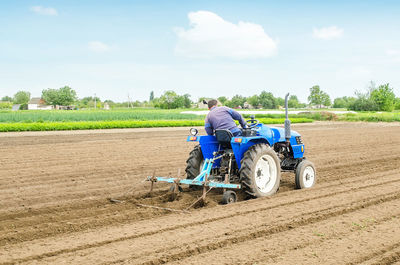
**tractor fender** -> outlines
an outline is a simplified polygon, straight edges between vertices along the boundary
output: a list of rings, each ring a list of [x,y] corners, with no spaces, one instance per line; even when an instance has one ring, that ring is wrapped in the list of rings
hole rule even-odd
[[[253,145],[262,143],[267,145],[270,146],[270,145],[269,141],[265,138],[261,136],[256,136],[254,137],[236,137],[232,138],[231,143],[232,149],[234,153],[235,159],[239,169],[241,168],[241,161],[246,151]]]

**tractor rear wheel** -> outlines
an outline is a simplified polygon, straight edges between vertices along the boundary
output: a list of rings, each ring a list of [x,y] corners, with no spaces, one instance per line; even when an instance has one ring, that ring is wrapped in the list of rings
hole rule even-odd
[[[295,179],[296,188],[299,189],[309,188],[313,187],[316,181],[316,171],[313,163],[307,160],[303,160],[296,168]]]
[[[193,150],[190,152],[189,157],[186,162],[187,165],[185,171],[186,171],[187,179],[193,179],[199,175],[203,165],[204,161],[204,160],[200,145],[196,145]],[[192,185],[190,185],[190,188],[195,189],[193,190],[201,188],[200,186]]]
[[[256,144],[249,148],[245,153],[241,161],[240,175],[241,183],[245,192],[252,197],[263,197],[272,195],[276,193],[279,187],[281,174],[280,165],[278,157],[274,150],[266,144]]]

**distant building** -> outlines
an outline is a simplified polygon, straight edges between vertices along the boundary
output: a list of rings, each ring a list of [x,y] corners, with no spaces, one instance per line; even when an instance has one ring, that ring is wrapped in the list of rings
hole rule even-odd
[[[105,110],[109,110],[110,108],[109,104],[106,102],[105,101],[103,109]]]
[[[243,108],[246,109],[254,109],[254,108],[250,103],[246,102],[243,104]]]
[[[72,105],[65,106],[61,105],[56,105],[55,108],[57,110],[72,110],[76,109],[76,106]]]
[[[310,108],[313,109],[319,109],[332,108],[330,106],[326,106],[321,104],[322,105],[311,105]]]
[[[21,104],[14,104],[12,107],[12,111],[18,111],[20,108]]]
[[[49,110],[53,109],[53,106],[47,105],[46,105],[45,101],[41,98],[31,98],[31,99],[28,103],[28,110]]]

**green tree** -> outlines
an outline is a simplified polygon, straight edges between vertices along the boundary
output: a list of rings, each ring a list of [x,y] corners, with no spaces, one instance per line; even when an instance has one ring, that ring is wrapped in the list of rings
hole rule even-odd
[[[258,95],[254,95],[250,97],[247,100],[247,102],[255,108],[260,105],[260,99]]]
[[[154,100],[154,91],[151,91],[150,94],[149,100],[150,102]]]
[[[353,97],[349,97],[345,96],[343,97],[335,98],[334,100],[333,107],[336,108],[349,108],[349,106],[357,99]]]
[[[380,111],[393,111],[394,107],[395,99],[395,95],[392,88],[391,87],[390,88],[388,83],[386,84],[380,85],[379,87],[372,90],[370,94],[370,98],[376,105]]]
[[[328,107],[332,105],[330,98],[330,97],[327,93],[323,92],[322,95],[322,105],[326,106]]]
[[[100,102],[100,108],[101,106],[101,99],[98,97],[97,96],[95,97],[89,96],[91,97],[85,97],[77,101],[77,104],[79,108],[94,108],[94,102],[96,102],[96,108],[98,108]],[[113,105],[116,105],[114,104],[116,103],[112,102]],[[111,104],[109,104],[110,106],[111,108]]]
[[[185,108],[183,107],[190,108],[191,106],[191,102],[189,93],[182,96],[178,95],[175,91],[169,90],[164,93],[159,99],[154,99],[154,106],[160,108],[164,109],[168,109]]]
[[[162,95],[161,96],[158,101],[158,107],[162,108],[163,109],[170,109],[174,108],[174,104],[173,106],[175,100],[178,95],[173,91],[167,91]]]
[[[243,107],[244,103],[246,102],[246,98],[240,95],[236,95],[234,96],[233,96],[231,100],[227,102],[228,106],[232,108]]]
[[[57,89],[47,89],[42,91],[42,97],[46,102],[47,103],[54,106],[57,105],[67,106],[73,104],[76,100],[77,99],[76,92],[68,86],[64,86],[64,87]]]
[[[329,96],[326,92],[322,91],[318,85],[316,85],[311,88],[310,89],[310,94],[308,98],[310,104],[317,105],[320,107],[318,108],[322,108],[322,105],[329,106],[331,105],[330,97]]]
[[[8,96],[5,96],[1,98],[1,101],[9,102],[13,102],[13,98],[12,98]]]
[[[260,101],[260,103],[264,109],[276,109],[278,105],[276,99],[271,92],[262,91],[259,97]]]
[[[341,97],[339,98],[335,98],[334,100],[333,107],[336,108],[346,108],[347,106],[347,100],[346,102],[345,97]]]
[[[291,108],[298,108],[300,104],[300,103],[296,95],[291,95],[288,100],[288,107]]]
[[[27,104],[29,102],[30,98],[30,92],[24,91],[19,91],[14,95],[13,99],[13,103],[18,104]]]
[[[57,89],[49,89],[51,88],[42,91],[42,98],[47,104],[54,105],[59,105],[58,102],[58,93]]]
[[[190,98],[191,96],[189,94],[185,94],[183,95],[184,101],[183,107],[184,106],[186,108],[191,108],[192,104],[192,102]]]
[[[285,106],[285,99],[280,97],[277,97],[275,98],[276,102],[276,108],[283,107]]]
[[[225,104],[228,100],[228,98],[224,96],[220,96],[222,97],[218,97],[218,101],[220,101],[222,105],[226,105]]]
[[[395,101],[394,109],[396,110],[400,110],[400,98],[396,98]]]
[[[351,110],[358,111],[372,111],[377,110],[377,106],[376,106],[375,102],[370,99],[370,91],[372,90],[370,90],[364,93],[357,91],[355,93],[356,97],[357,97],[355,101],[350,104],[348,108]]]

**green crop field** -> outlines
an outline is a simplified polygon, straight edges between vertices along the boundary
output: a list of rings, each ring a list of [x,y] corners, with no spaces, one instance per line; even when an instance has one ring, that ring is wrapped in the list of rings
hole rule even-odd
[[[194,126],[203,126],[205,115],[186,114],[182,114],[183,109],[173,110],[167,110],[144,108],[136,108],[134,109],[92,110],[75,110],[29,111],[0,111],[0,132],[13,131],[28,131],[61,130],[97,129],[128,128],[163,127]],[[305,111],[298,114],[289,115],[292,123],[298,123],[311,122],[316,120],[321,121],[327,120],[332,121],[356,121],[379,122],[387,122],[400,121],[400,112],[364,112],[356,113],[336,114],[325,111]],[[280,114],[256,114],[255,117],[263,123],[268,124],[283,124],[285,118],[284,111]],[[245,119],[249,119],[251,114],[244,114]]]
[[[23,122],[7,123],[0,123],[0,132],[23,131],[41,131],[64,130],[105,129],[122,128],[139,128],[162,127],[174,127],[197,126],[204,126],[204,120],[159,120],[137,121],[130,121],[124,120],[122,121],[89,121],[45,122],[31,122],[27,123]],[[278,124],[283,123],[284,119],[263,118],[259,121],[265,124]],[[312,122],[312,119],[300,118],[294,118],[291,123],[301,123]]]
[[[104,121],[127,120],[200,120],[204,119],[204,116],[191,114],[181,114],[182,110],[166,110],[154,109],[136,108],[134,109],[125,109],[103,110],[52,110],[48,111],[38,110],[14,111],[0,111],[0,122],[49,122],[72,121]]]

